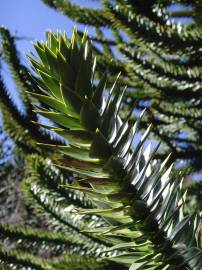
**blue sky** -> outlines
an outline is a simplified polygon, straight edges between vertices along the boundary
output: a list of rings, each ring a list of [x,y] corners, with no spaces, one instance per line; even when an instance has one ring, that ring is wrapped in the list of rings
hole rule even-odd
[[[0,0],[0,25],[8,28],[11,32],[11,33],[23,38],[17,41],[16,44],[21,56],[21,58],[24,64],[27,64],[27,60],[25,56],[29,51],[33,49],[32,41],[38,39],[38,40],[45,39],[45,31],[49,29],[55,31],[58,29],[67,31],[68,35],[71,35],[72,27],[76,24],[62,14],[58,12],[44,4],[41,0]],[[10,76],[9,71],[6,65],[3,65],[3,76],[8,87],[12,94],[15,92],[15,85],[12,80]],[[96,7],[98,3],[84,0],[80,0],[75,2],[86,6],[87,5],[91,5],[92,7]],[[78,29],[83,27],[77,24]]]
[[[19,36],[23,37],[24,36],[31,40],[36,39],[40,40],[45,38],[45,32],[48,28],[54,31],[58,29],[62,30],[66,30],[68,34],[71,34],[72,27],[76,24],[73,22],[64,15],[58,12],[44,4],[41,0],[0,0],[0,25],[3,25]],[[21,52],[29,50],[32,48],[31,41],[19,41],[17,45]],[[96,9],[99,5],[96,1],[78,0],[74,2],[83,6],[89,6]],[[77,24],[77,27],[82,28],[82,26]]]
[[[26,52],[32,48],[31,40],[38,39],[40,40],[45,38],[45,32],[47,29],[51,29],[54,31],[57,29],[66,30],[70,35],[74,23],[62,14],[47,6],[40,0],[0,0],[0,25],[3,25],[9,29],[12,33],[16,33],[20,37],[26,37],[30,40],[22,40],[17,42],[18,47],[21,53]],[[83,4],[84,1],[79,1]]]

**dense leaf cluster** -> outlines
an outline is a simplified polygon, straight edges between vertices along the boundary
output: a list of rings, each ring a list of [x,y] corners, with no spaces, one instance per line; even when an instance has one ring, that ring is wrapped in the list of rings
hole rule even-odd
[[[38,246],[42,241],[44,248],[48,247],[49,252],[56,247],[57,252],[53,250],[56,257],[63,261],[63,255],[80,254],[82,264],[83,256],[92,255],[98,267],[114,267],[112,262],[135,269],[201,269],[202,253],[199,235],[200,225],[200,215],[184,215],[184,195],[181,190],[181,179],[173,178],[171,173],[172,165],[168,168],[167,164],[168,158],[159,165],[154,163],[154,155],[158,147],[152,153],[150,143],[145,149],[145,142],[150,131],[150,126],[134,149],[132,143],[143,114],[139,118],[135,123],[131,122],[131,113],[124,119],[120,118],[119,113],[125,90],[120,88],[116,80],[110,90],[109,95],[105,96],[105,87],[108,77],[106,72],[98,84],[94,85],[93,81],[95,66],[92,54],[92,49],[86,34],[80,40],[75,29],[70,42],[65,35],[49,33],[47,43],[36,43],[35,48],[39,58],[31,56],[30,60],[37,76],[33,77],[41,93],[31,94],[42,103],[36,112],[47,118],[56,125],[45,127],[63,137],[66,145],[40,144],[41,147],[50,148],[52,152],[48,159],[44,160],[33,156],[30,160],[29,178],[23,183],[28,197],[27,201],[35,207],[33,201],[37,202],[36,211],[43,213],[45,218],[52,221],[51,226],[63,233],[64,237],[59,233],[41,232],[37,233],[31,229],[20,229],[2,225],[1,230],[2,237],[12,241],[18,240],[15,246],[19,252],[2,248],[0,259],[8,265],[16,264],[35,269],[55,269],[52,262],[40,258],[39,254],[28,254],[22,250],[27,246]],[[70,185],[67,176],[62,180],[60,170],[67,170],[70,178],[74,179],[74,184]],[[99,266],[98,258],[110,263]],[[58,185],[57,178],[64,183]],[[76,181],[75,175],[82,177]]]
[[[0,269],[101,269],[105,270],[120,269],[141,270],[145,269],[156,270],[198,270],[202,269],[201,232],[201,216],[192,212],[194,207],[197,211],[202,209],[200,203],[201,196],[201,184],[188,186],[188,206],[181,178],[177,172],[172,173],[171,159],[183,159],[191,161],[191,165],[184,168],[192,171],[200,168],[201,152],[200,62],[201,24],[197,11],[201,7],[198,1],[132,1],[103,1],[103,6],[99,9],[91,9],[78,6],[70,1],[56,0],[43,0],[46,4],[62,12],[78,22],[96,27],[95,35],[91,37],[93,44],[89,40],[87,34],[74,29],[71,41],[66,34],[47,32],[47,42],[35,42],[36,56],[29,55],[32,70],[22,65],[13,38],[7,29],[1,28],[3,60],[7,62],[17,86],[23,103],[23,111],[19,108],[6,86],[1,76],[0,81],[0,101],[4,127],[19,148],[23,150],[26,162],[23,186],[25,202],[30,212],[39,217],[37,222],[26,220],[27,224],[16,226],[0,223]],[[162,140],[167,147],[153,150],[147,139],[151,133]],[[175,17],[188,17],[192,19],[192,23],[180,26],[169,20]],[[145,107],[149,109],[138,117],[134,115],[134,99],[138,111]],[[103,35],[103,26],[112,30],[110,39]],[[146,130],[134,146],[134,138],[142,128]],[[169,11],[174,2],[183,5],[176,11]],[[172,158],[166,158],[167,152],[173,150]],[[50,121],[41,122],[39,114]],[[148,119],[153,125],[152,130],[148,123]]]
[[[129,87],[124,99],[124,104],[130,107],[134,105],[134,100],[138,100],[137,106],[140,110],[148,105],[147,120],[153,124],[152,132],[155,138],[160,139],[165,145],[158,155],[163,159],[172,150],[172,160],[180,159],[190,163],[192,170],[198,170],[201,166],[202,147],[201,138],[201,122],[202,118],[201,95],[201,23],[199,14],[202,9],[200,1],[163,1],[154,0],[150,1],[144,0],[139,1],[123,0],[110,1],[106,0],[100,2],[99,8],[95,9],[80,6],[73,1],[53,0],[42,0],[46,4],[63,13],[75,21],[96,29],[95,34],[90,37],[94,42],[93,48],[96,52],[98,65],[97,73],[101,74],[108,64],[111,76],[116,76],[117,72],[122,71],[121,84]],[[109,38],[103,36],[104,28],[110,30]],[[185,23],[176,23],[174,19],[179,19]],[[178,4],[178,9],[173,5]],[[141,127],[145,127],[144,122]]]

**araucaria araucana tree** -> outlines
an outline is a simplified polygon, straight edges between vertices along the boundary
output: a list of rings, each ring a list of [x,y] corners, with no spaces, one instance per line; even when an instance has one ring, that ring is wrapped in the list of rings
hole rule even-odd
[[[136,109],[142,110],[145,106],[149,108],[146,114],[147,120],[142,121],[141,127],[145,128],[148,121],[153,124],[152,135],[164,145],[159,151],[158,156],[163,160],[168,153],[172,152],[171,160],[185,160],[185,168],[189,171],[199,171],[202,167],[202,142],[201,138],[202,128],[202,97],[201,93],[202,85],[201,74],[202,58],[201,54],[202,40],[201,18],[202,6],[201,1],[195,0],[103,0],[97,1],[97,8],[92,8],[84,3],[71,0],[42,0],[45,4],[62,13],[76,22],[93,28],[93,33],[90,38],[94,41],[93,48],[97,56],[97,75],[100,77],[108,65],[112,83],[118,72],[122,72],[120,84],[128,87],[124,100],[125,109],[131,108],[136,100]]]
[[[126,117],[121,117],[120,112],[126,88],[120,86],[118,76],[107,93],[106,86],[109,76],[107,70],[98,82],[95,78],[96,66],[92,51],[92,46],[85,32],[81,38],[74,29],[71,40],[59,32],[55,34],[49,31],[47,41],[35,44],[37,55],[29,57],[35,75],[32,75],[33,86],[38,92],[30,91],[36,114],[47,118],[52,124],[41,126],[54,133],[59,143],[39,141],[38,147],[43,155],[36,154],[28,157],[28,176],[23,183],[27,200],[38,213],[42,213],[49,224],[51,230],[45,231],[28,228],[0,225],[1,238],[8,239],[15,244],[16,250],[6,247],[0,249],[0,261],[10,268],[19,269],[124,269],[128,267],[132,270],[202,270],[202,252],[200,238],[200,226],[201,218],[199,214],[184,215],[184,208],[185,194],[181,191],[182,178],[172,175],[172,165],[168,167],[169,156],[163,162],[156,162],[155,155],[159,146],[152,152],[150,144],[145,146],[151,128],[149,125],[136,146],[132,145],[143,116],[143,112],[135,123],[131,119],[132,109]],[[46,251],[52,254],[52,259],[46,259]],[[27,247],[31,247],[28,254]],[[40,249],[44,254],[39,254]]]

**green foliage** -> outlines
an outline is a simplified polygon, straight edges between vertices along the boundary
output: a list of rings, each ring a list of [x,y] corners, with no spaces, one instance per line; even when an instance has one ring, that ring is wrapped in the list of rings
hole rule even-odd
[[[30,120],[37,120],[36,116],[37,115],[33,113],[33,108],[30,101],[28,94],[25,92],[27,91],[36,89],[36,86],[35,89],[30,75],[30,71],[23,65],[21,63],[15,46],[14,39],[6,28],[1,27],[0,29],[0,33],[2,37],[2,53],[5,60],[9,66],[11,72],[17,86],[23,99],[24,104],[26,108],[27,115],[30,117]]]
[[[36,123],[38,122],[38,118],[35,112],[34,112],[28,92],[31,91],[37,92],[38,86],[34,82],[30,75],[30,71],[20,62],[19,53],[16,49],[14,41],[14,37],[10,34],[8,30],[2,27],[0,29],[0,33],[2,40],[1,44],[2,50],[2,57],[6,62],[10,68],[11,74],[18,88],[18,93],[22,100],[21,99],[24,109],[24,111],[17,105],[10,92],[7,88],[0,73],[0,108],[2,113],[3,123],[4,128],[10,136],[15,143],[25,152],[30,153],[39,153],[40,151],[36,145],[36,141],[41,140],[48,142],[50,142],[55,139],[50,137],[50,135],[43,130],[36,127]]]
[[[200,181],[195,183],[190,183],[184,186],[187,190],[187,204],[188,212],[190,213],[194,211],[202,211],[202,203],[201,199],[202,195],[202,182]]]
[[[124,93],[124,89],[119,88],[116,80],[107,97],[104,96],[105,90],[104,86],[107,78],[106,74],[97,86],[93,86],[94,67],[91,46],[85,33],[80,41],[75,29],[70,42],[58,32],[56,36],[50,32],[46,43],[37,43],[36,48],[39,58],[34,58],[31,62],[37,63],[37,69],[33,66],[38,75],[37,79],[43,87],[42,94],[46,109],[41,108],[37,111],[58,125],[52,129],[67,139],[71,131],[71,143],[64,146],[50,145],[57,153],[53,159],[55,164],[60,168],[67,170],[84,177],[77,181],[72,185],[66,184],[67,188],[86,193],[93,204],[91,209],[77,208],[77,215],[96,215],[108,222],[92,229],[86,228],[84,233],[91,233],[94,237],[106,242],[111,247],[103,250],[106,259],[111,260],[130,267],[131,269],[200,269],[202,254],[198,237],[198,233],[200,222],[200,217],[194,214],[190,216],[183,214],[184,196],[180,188],[182,180],[172,177],[171,172],[172,166],[167,167],[168,158],[160,165],[154,166],[154,154],[158,147],[152,153],[150,144],[144,150],[144,145],[150,131],[149,127],[134,150],[132,144],[134,136],[137,132],[137,128],[142,116],[138,120],[134,125],[130,120],[130,115],[123,121],[119,116],[119,112]],[[46,101],[46,97],[54,100],[54,105]],[[64,77],[64,70],[69,72]],[[62,104],[55,107],[56,102]],[[36,190],[35,195],[41,192]],[[59,90],[56,85],[60,86]]]
[[[26,157],[25,176],[22,184],[26,205],[31,214],[38,216],[37,220],[26,220],[32,226],[0,224],[0,261],[2,269],[84,269],[122,270],[127,269],[174,270],[200,270],[202,266],[201,217],[195,211],[201,211],[201,183],[188,186],[188,198],[176,169],[172,174],[171,160],[181,159],[192,161],[182,168],[184,172],[189,173],[201,167],[201,104],[200,99],[201,78],[200,61],[201,25],[197,9],[201,5],[196,1],[188,1],[180,0],[175,2],[186,6],[191,4],[191,10],[173,12],[168,10],[172,1],[111,1],[102,1],[103,5],[98,9],[83,8],[69,1],[58,0],[50,1],[42,1],[78,22],[95,27],[95,35],[91,37],[94,43],[89,42],[87,34],[74,29],[71,41],[66,34],[47,32],[47,42],[36,42],[35,47],[37,55],[29,57],[34,73],[22,64],[15,46],[14,39],[7,29],[1,28],[3,60],[8,64],[19,91],[25,110],[21,112],[0,77],[1,108],[5,128],[18,146],[26,154],[33,154]],[[150,145],[146,146],[146,140],[150,134],[162,140],[165,147],[152,151]],[[193,23],[180,26],[170,21],[170,17],[182,17],[186,15],[193,19]],[[134,117],[134,100],[139,111],[147,104],[149,109],[138,117]],[[134,136],[139,135],[138,128],[146,129],[138,143],[134,146]],[[49,126],[39,123],[38,118],[39,114],[50,120]],[[112,29],[110,38],[105,38],[102,26]],[[173,151],[171,158],[165,158],[169,150]],[[153,124],[153,128],[148,127],[148,120]],[[98,57],[96,62],[93,56],[93,52]],[[179,130],[184,132],[186,136],[182,137]]]
[[[0,130],[0,218],[1,222],[9,222],[13,223],[21,221],[23,216],[23,209],[24,211],[22,200],[22,191],[20,187],[20,181],[24,176],[22,168],[24,165],[23,161],[12,144],[10,139],[8,135],[4,130]]]
[[[95,26],[104,26],[108,23],[110,23],[105,14],[104,14],[102,9],[90,9],[81,7],[78,5],[72,3],[72,1],[66,0],[68,1],[60,0],[56,1],[48,0],[43,0],[44,3],[57,10],[60,11],[71,18],[75,20],[75,18],[78,22],[86,24],[92,24]]]
[[[110,77],[113,82],[115,74],[122,71],[122,78],[119,83],[125,86],[129,86],[123,101],[126,109],[130,108],[137,99],[137,109],[141,110],[145,106],[149,107],[146,120],[141,123],[141,128],[145,128],[145,121],[153,124],[152,134],[155,139],[161,140],[164,144],[158,155],[162,160],[172,151],[172,160],[182,160],[189,163],[192,171],[198,171],[201,167],[202,146],[201,139],[201,118],[202,114],[201,99],[201,24],[200,16],[201,6],[200,1],[163,1],[148,1],[144,0],[138,1],[124,0],[108,1],[110,0],[99,1],[99,9],[88,8],[74,4],[74,1],[46,0],[42,2],[63,13],[76,22],[96,28],[95,34],[90,37],[94,42],[93,48],[97,55],[97,68],[96,75],[100,78],[106,66],[109,66]],[[110,38],[106,38],[101,34],[104,26],[110,30]],[[173,18],[187,19],[187,15],[192,20],[184,23],[176,23]],[[173,8],[173,4],[180,4],[177,10]]]

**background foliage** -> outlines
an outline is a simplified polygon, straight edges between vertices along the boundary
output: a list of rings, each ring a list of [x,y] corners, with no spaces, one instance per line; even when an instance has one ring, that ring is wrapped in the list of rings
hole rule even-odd
[[[142,133],[150,121],[153,125],[150,139],[158,139],[162,140],[162,145],[156,156],[162,161],[168,153],[172,151],[171,162],[175,160],[184,160],[183,166],[179,163],[180,169],[186,176],[201,169],[201,97],[200,64],[201,25],[199,13],[201,7],[198,1],[174,1],[180,5],[177,11],[172,11],[173,1],[151,1],[149,5],[143,1],[103,1],[100,9],[94,10],[74,4],[70,1],[43,1],[48,5],[80,23],[91,26],[95,29],[94,34],[89,37],[93,40],[92,49],[97,61],[97,66],[94,79],[99,80],[106,68],[109,75],[107,89],[111,87],[117,75],[121,70],[121,76],[118,82],[118,87],[127,86],[120,113],[123,118],[136,102],[136,108],[131,117],[136,120],[142,108],[147,107],[146,113],[140,124]],[[1,220],[13,223],[17,221],[26,225],[32,225],[32,228],[24,228],[12,227],[2,224],[1,229],[2,245],[0,258],[10,267],[19,267],[38,269],[62,269],[68,265],[71,269],[78,269],[82,265],[83,269],[88,269],[89,265],[94,268],[125,269],[122,265],[111,263],[97,263],[96,256],[89,256],[89,250],[94,251],[106,244],[93,239],[81,231],[87,224],[104,226],[103,221],[96,216],[81,218],[71,212],[72,206],[77,207],[92,208],[91,204],[84,194],[79,191],[62,188],[61,183],[66,184],[75,180],[75,175],[64,170],[56,168],[47,157],[52,157],[54,150],[41,148],[36,142],[56,144],[64,144],[64,139],[47,130],[45,125],[35,125],[43,120],[33,109],[33,103],[38,106],[42,101],[39,96],[41,84],[32,76],[29,68],[22,64],[15,46],[15,37],[11,35],[7,29],[1,27],[2,49],[2,60],[6,61],[18,88],[23,106],[23,111],[19,106],[8,90],[1,75],[0,85],[1,107],[4,131],[3,135],[6,139],[9,133],[10,140],[6,147],[11,147],[10,138],[21,152],[16,155],[16,149],[9,159],[4,144],[1,148],[4,153],[1,170],[2,187]],[[195,210],[201,210],[201,182],[188,185],[188,193],[185,211],[191,213]],[[26,201],[25,206],[21,199],[19,184],[24,177],[23,186]],[[177,24],[171,20],[175,18],[190,18],[183,24]],[[25,253],[26,247],[32,247],[33,255]],[[47,86],[53,81],[43,77]],[[87,255],[83,256],[72,255],[76,252]],[[82,37],[82,31],[78,31],[78,36]],[[20,213],[16,211],[21,204]],[[38,63],[31,62],[36,68]],[[40,45],[37,51],[40,56]],[[32,97],[27,92],[33,92]],[[54,256],[55,260],[48,260]],[[37,227],[41,232],[35,230]]]

